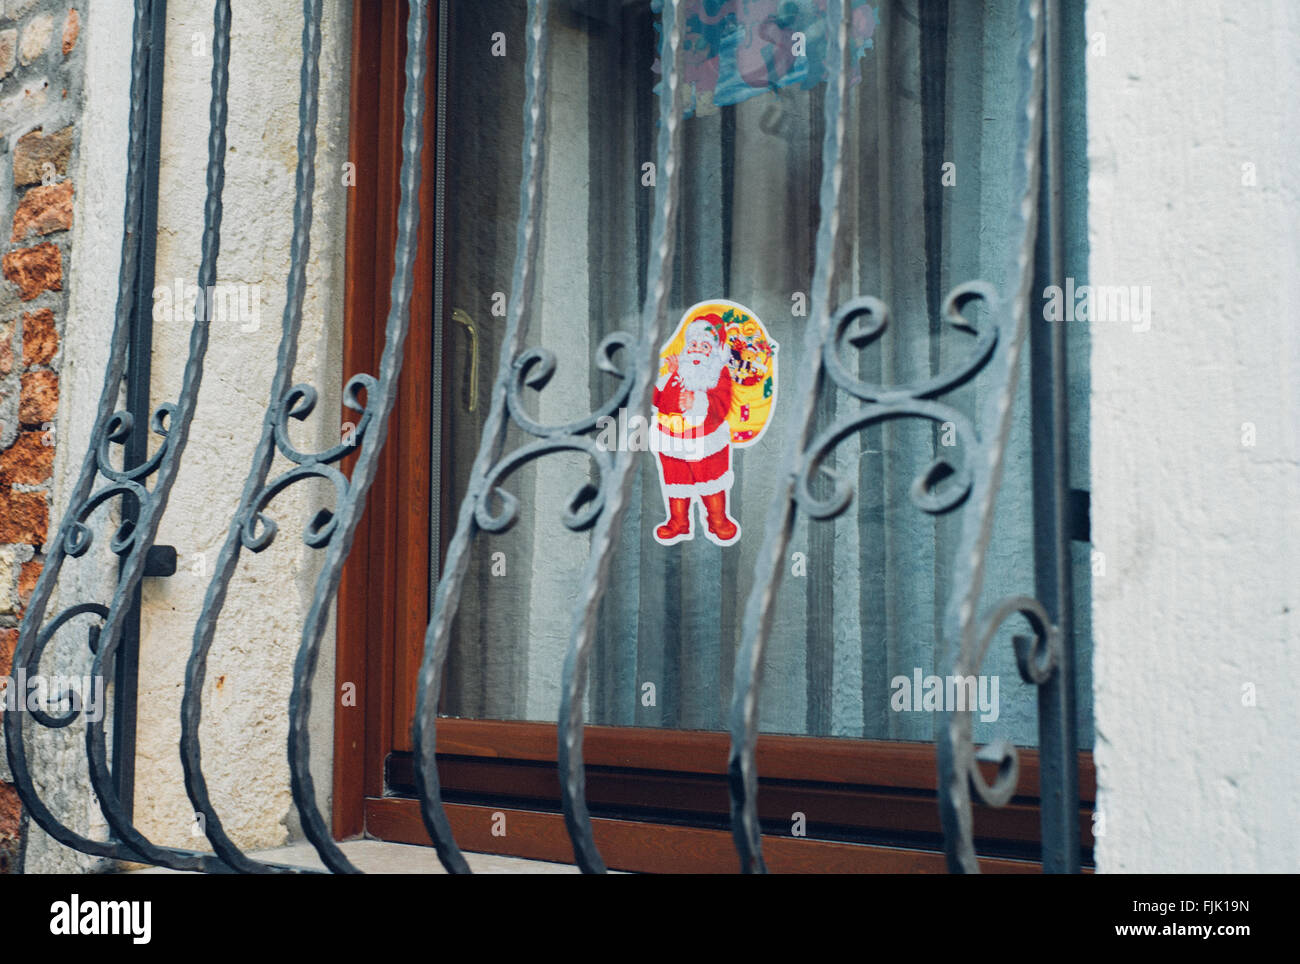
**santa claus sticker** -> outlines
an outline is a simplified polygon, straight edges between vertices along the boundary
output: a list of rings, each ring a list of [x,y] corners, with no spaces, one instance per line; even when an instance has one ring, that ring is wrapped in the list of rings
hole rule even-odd
[[[770,420],[776,400],[776,345],[752,311],[731,301],[702,302],[687,310],[675,334],[661,350],[661,364],[653,398],[654,415],[650,429],[649,446],[657,461],[668,519],[654,530],[655,540],[666,547],[694,538],[697,520],[706,538],[720,546],[733,545],[742,533],[728,503],[733,481],[732,449],[757,444]],[[692,504],[698,505],[698,520],[692,519]]]

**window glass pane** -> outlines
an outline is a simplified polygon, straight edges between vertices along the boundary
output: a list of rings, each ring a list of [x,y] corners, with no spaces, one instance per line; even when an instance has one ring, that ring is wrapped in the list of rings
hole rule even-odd
[[[655,453],[641,454],[601,618],[588,695],[587,720],[599,724],[718,729],[726,727],[741,616],[795,413],[818,226],[825,84],[783,83],[795,16],[820,16],[817,0],[794,3],[692,3],[688,31],[694,101],[682,140],[682,191],[667,333],[698,303],[726,299],[749,309],[776,343],[776,400],[765,434],[750,448],[728,448],[733,482],[724,507],[741,536],[727,547],[706,538],[709,506],[693,496],[690,540],[662,546],[653,533],[670,515]],[[970,336],[942,322],[941,305],[951,287],[979,277],[1000,285],[1008,255],[1019,242],[1019,199],[1012,194],[1017,68],[1012,6],[929,2],[857,9],[860,79],[851,87],[839,299],[875,293],[892,307],[893,322],[878,343],[844,360],[863,379],[893,383],[921,380],[956,365],[968,352]],[[845,514],[830,522],[798,522],[777,600],[762,702],[762,727],[777,733],[931,741],[935,714],[899,708],[899,690],[945,666],[937,644],[962,512],[929,516],[908,497],[915,477],[939,454],[967,456],[932,422],[897,419],[848,438],[828,463],[855,484],[855,498]],[[524,392],[535,419],[565,423],[600,405],[616,384],[592,365],[600,339],[617,330],[635,332],[645,287],[654,194],[645,165],[656,158],[657,17],[648,2],[552,3],[547,164],[537,290],[527,342],[556,352],[557,370],[544,390]],[[462,500],[490,402],[514,258],[521,158],[525,6],[522,2],[454,2],[447,101],[446,287],[441,471],[446,505]],[[567,500],[594,472],[586,457],[562,452],[528,464],[503,483],[521,504],[519,521],[508,533],[477,538],[452,643],[442,709],[455,716],[554,721],[563,660],[590,540],[559,522]],[[984,598],[1034,593],[1030,419],[1026,351]],[[1009,627],[985,659],[982,693],[990,705],[976,717],[976,736],[1036,744],[1036,696],[1016,672]],[[859,402],[824,387],[816,403],[819,427],[851,411]],[[982,376],[945,399],[969,413],[993,387]],[[622,422],[613,433],[622,444],[637,444],[637,426]],[[531,439],[512,425],[508,451]],[[493,35],[506,37],[505,56],[493,56]]]

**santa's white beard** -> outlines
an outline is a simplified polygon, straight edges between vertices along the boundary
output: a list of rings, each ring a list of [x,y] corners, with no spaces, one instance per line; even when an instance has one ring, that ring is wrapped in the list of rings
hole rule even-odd
[[[685,389],[694,392],[708,391],[716,385],[725,363],[725,359],[721,348],[715,348],[698,364],[694,364],[693,358],[700,358],[684,352],[679,356],[678,374]]]

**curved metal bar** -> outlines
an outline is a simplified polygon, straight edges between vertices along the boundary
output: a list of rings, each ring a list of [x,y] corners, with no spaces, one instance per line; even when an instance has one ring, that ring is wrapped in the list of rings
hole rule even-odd
[[[869,404],[835,422],[812,440],[802,458],[802,467],[797,470],[793,500],[814,519],[824,520],[836,517],[848,508],[854,494],[853,487],[837,473],[824,467],[822,463],[835,447],[846,438],[871,425],[891,420],[907,418],[925,418],[939,424],[952,422],[957,436],[970,440],[972,450],[978,450],[979,437],[974,425],[964,413],[945,404],[910,397],[902,401]],[[928,513],[939,514],[951,511],[965,500],[971,488],[971,471],[968,463],[956,468],[945,456],[933,460],[915,479],[910,494],[914,504]],[[834,490],[828,498],[820,499],[812,494],[812,479],[819,472],[833,480]],[[942,492],[936,491],[937,482],[950,476],[956,477]]]
[[[338,847],[317,805],[309,762],[311,690],[321,643],[346,560],[377,468],[378,454],[386,438],[388,422],[397,397],[397,386],[409,324],[420,215],[421,156],[423,149],[429,18],[426,0],[411,0],[408,8],[399,203],[397,215],[397,237],[384,348],[374,389],[368,391],[366,410],[373,415],[369,429],[364,433],[345,497],[337,506],[333,531],[317,581],[295,662],[289,717],[288,752],[293,798],[301,818],[304,831],[328,869],[337,873],[359,873]]]
[[[1016,635],[1013,640],[1019,671],[1026,683],[1041,686],[1051,678],[1061,658],[1060,636],[1044,607],[1034,598],[1023,596],[1013,596],[1002,599],[982,620],[975,653],[975,673],[979,670],[993,638],[1007,618],[1014,614],[1023,616],[1034,633],[1032,637]],[[1004,740],[999,740],[977,751],[972,744],[963,747],[956,757],[967,764],[970,788],[983,804],[994,807],[1006,806],[1014,794],[1018,779],[1018,753],[1015,746]],[[994,784],[988,785],[976,762],[997,762],[998,769]]]
[[[755,757],[758,723],[758,698],[763,678],[763,656],[771,626],[774,596],[783,572],[785,554],[795,519],[795,476],[793,469],[776,488],[744,615],[741,647],[735,663],[730,729],[731,745],[728,766],[733,834],[744,873],[766,872],[761,851],[761,831],[756,804],[757,776]],[[825,119],[820,206],[821,215],[816,244],[816,267],[812,291],[813,323],[808,325],[803,369],[800,374],[796,414],[788,446],[787,465],[799,465],[812,427],[824,346],[831,331],[831,306],[837,274],[836,254],[840,230],[839,194],[843,175],[843,153],[848,111],[847,100],[851,5],[843,0],[828,0],[827,13],[835,41],[828,46],[827,72],[830,77],[824,101]]]
[[[293,446],[288,437],[288,419],[305,420],[314,409],[318,399],[318,393],[314,387],[306,383],[296,385],[284,396],[279,406],[272,409],[275,445],[285,457],[298,464],[327,463],[335,462],[356,451],[356,445],[373,418],[373,410],[368,403],[361,400],[360,391],[365,390],[368,399],[378,386],[376,380],[369,374],[360,373],[353,376],[345,386],[342,400],[344,405],[362,416],[349,439],[317,453],[304,453]]]
[[[111,442],[125,446],[134,429],[134,417],[129,411],[119,411],[112,416],[101,439],[97,453],[99,474],[116,481],[145,479],[156,470],[168,448],[168,437],[167,422],[175,416],[176,406],[171,403],[164,403],[153,412],[150,422],[152,432],[163,438],[163,444],[147,459],[139,465],[130,469],[120,470],[112,466],[108,447]]]
[[[605,336],[598,346],[596,354],[596,369],[615,375],[620,381],[615,390],[600,407],[587,415],[561,425],[550,426],[537,422],[527,414],[522,401],[522,387],[526,385],[539,391],[547,385],[554,373],[556,362],[554,353],[543,347],[532,348],[520,355],[514,363],[515,376],[509,383],[507,389],[508,412],[513,421],[529,434],[544,438],[560,436],[579,436],[594,430],[602,418],[613,416],[625,403],[632,388],[631,361],[625,357],[622,367],[614,359],[619,351],[632,345],[632,336],[621,330]]]
[[[1023,596],[1012,596],[1003,599],[981,621],[975,649],[972,673],[978,673],[992,640],[1007,618],[1015,614],[1023,616],[1033,632],[1033,637],[1018,635],[1012,638],[1020,673],[1025,682],[1040,686],[1048,681],[1059,664],[1061,653],[1060,636],[1044,607],[1034,598]],[[1016,748],[1006,740],[999,740],[977,751],[969,741],[953,756],[965,766],[971,790],[986,806],[1003,807],[1013,796],[1018,778],[1018,754]],[[998,762],[998,773],[991,787],[985,780],[975,761]]]
[[[197,403],[208,342],[212,292],[217,276],[224,179],[231,14],[229,0],[219,0],[214,4],[212,53],[213,61],[204,225],[197,285],[204,298],[201,308],[197,303],[181,391],[168,426],[168,450],[159,463],[155,485],[142,503],[129,554],[125,558],[92,667],[93,676],[103,676],[114,660],[131,598],[144,572],[147,549],[152,545],[178,471]],[[225,869],[222,862],[206,854],[196,854],[153,845],[133,826],[114,789],[108,767],[104,720],[87,722],[86,740],[90,779],[105,816],[114,833],[149,862],[175,869],[199,870],[209,868]]]
[[[187,671],[181,712],[182,732],[180,745],[187,792],[197,812],[204,816],[204,830],[216,853],[233,868],[244,873],[285,870],[249,859],[229,838],[210,798],[202,768],[199,735],[207,661],[217,624],[243,545],[256,552],[271,544],[278,527],[261,513],[276,493],[296,479],[297,471],[309,476],[332,451],[315,457],[299,453],[289,444],[285,427],[288,418],[304,419],[313,410],[317,395],[311,386],[289,386],[297,356],[309,254],[315,180],[322,0],[303,0],[302,61],[300,71],[300,107],[293,233],[277,366],[257,448],[231,525],[217,560],[196,627]],[[288,458],[306,468],[290,470],[269,487],[265,486],[277,445]],[[357,410],[356,386],[363,377],[368,390],[374,383],[368,376],[355,376],[347,385],[344,403]],[[333,469],[329,470],[341,503],[347,484]]]
[[[316,462],[296,467],[283,473],[263,489],[243,520],[242,540],[245,547],[256,553],[265,550],[274,539],[278,530],[277,524],[262,512],[279,492],[299,481],[309,478],[322,478],[332,483],[336,493],[336,506],[347,497],[348,482],[341,472],[323,463]],[[328,544],[337,527],[337,517],[334,511],[322,507],[307,525],[303,538],[305,543],[312,548],[322,548]]]
[[[558,743],[558,766],[566,826],[573,844],[576,860],[584,873],[604,873],[606,868],[595,843],[585,797],[585,771],[582,754],[583,730],[583,699],[587,686],[588,665],[595,638],[600,603],[607,586],[614,545],[631,494],[632,464],[638,453],[628,450],[617,453],[605,508],[593,535],[562,672]],[[648,420],[658,360],[658,350],[666,318],[676,246],[676,213],[680,188],[680,143],[684,109],[681,95],[682,55],[685,20],[678,0],[664,2],[660,58],[662,69],[658,147],[658,182],[652,238],[656,239],[649,263],[631,405],[633,412]]]
[[[982,570],[1009,426],[1017,363],[1025,332],[1036,220],[1037,152],[1042,123],[1037,111],[1041,88],[1041,0],[1026,0],[1021,34],[1028,76],[1021,92],[1024,180],[1020,212],[1025,228],[1008,274],[1007,290],[1017,291],[1011,311],[992,285],[978,281],[958,286],[947,297],[943,310],[949,323],[974,333],[975,342],[957,368],[905,386],[885,386],[857,379],[839,359],[846,342],[861,349],[881,336],[889,322],[888,307],[879,299],[861,296],[842,305],[831,324],[809,332],[821,336],[820,358],[814,351],[802,383],[805,420],[791,446],[794,487],[778,494],[771,513],[780,524],[769,526],[746,609],[743,647],[737,662],[732,719],[731,777],[733,828],[744,871],[764,871],[756,804],[757,776],[754,759],[763,650],[770,627],[771,608],[796,507],[801,505],[813,518],[826,519],[843,512],[852,499],[853,487],[821,463],[842,439],[868,425],[895,418],[921,417],[953,424],[970,445],[966,462],[958,467],[941,455],[915,478],[910,495],[920,509],[935,514],[950,512],[970,499],[977,510],[966,513],[944,638],[960,642],[956,675],[968,675],[978,665],[1000,623],[1013,612],[1023,613],[1034,628],[1038,645],[1021,636],[1015,642],[1021,674],[1038,685],[1050,678],[1055,662],[1055,632],[1042,606],[1024,596],[1005,600],[988,620],[983,638],[974,640],[971,620],[982,583]],[[1014,747],[1001,740],[976,753],[970,739],[969,711],[945,717],[939,744],[940,794],[950,865],[955,869],[977,869],[970,840],[970,789],[985,802],[1001,806],[1013,793],[1019,766]],[[821,364],[837,387],[869,404],[837,420],[804,448]],[[947,405],[929,400],[973,379],[992,359],[1001,389],[985,407],[978,424]],[[811,480],[820,471],[835,482],[831,496],[821,500],[812,495]],[[974,300],[984,301],[993,323],[976,323],[963,311]],[[996,760],[1000,772],[992,787],[986,784],[974,761]],[[815,300],[834,289],[814,289]],[[951,476],[955,480],[940,490],[939,483]],[[822,211],[835,210],[824,198]]]
[[[476,532],[475,507],[504,442],[507,425],[509,387],[514,377],[515,360],[522,347],[533,299],[536,257],[539,241],[542,181],[546,151],[545,139],[548,37],[547,20],[549,0],[538,0],[530,6],[527,27],[523,145],[523,165],[515,257],[506,325],[488,412],[470,477],[469,489],[462,503],[435,596],[433,613],[426,631],[424,654],[417,686],[417,706],[412,730],[416,781],[422,817],[442,863],[451,874],[471,872],[455,840],[441,800],[436,761],[436,724],[442,670],[468,564],[469,551]]]
[[[987,454],[976,460],[970,497],[973,511],[964,512],[953,578],[953,589],[945,613],[944,638],[950,642],[953,675],[966,676],[977,669],[988,640],[978,637],[975,615],[983,585],[984,568],[1010,429],[1020,354],[1027,334],[1030,290],[1032,283],[1037,226],[1043,87],[1043,0],[1022,0],[1019,13],[1020,58],[1023,81],[1018,99],[1017,122],[1021,159],[1015,175],[1023,228],[1020,242],[1006,266],[1005,290],[1015,294],[993,314],[1002,329],[1004,349],[992,356],[993,385],[1001,386],[983,404],[978,422],[987,427]],[[978,873],[972,837],[971,774],[975,767],[972,749],[972,719],[968,711],[942,713],[937,739],[940,814],[945,836],[945,851],[950,871]],[[980,786],[977,793],[999,799],[998,791]],[[1046,613],[1031,608],[1033,619],[1045,619]]]
[[[90,542],[73,534],[82,528],[76,512],[91,495],[99,471],[98,444],[95,440],[109,434],[125,370],[140,245],[140,229],[146,182],[144,157],[149,55],[153,39],[149,31],[153,0],[136,0],[134,11],[124,227],[114,325],[92,439],[69,499],[69,509],[49,550],[20,628],[12,666],[26,670],[53,633],[42,640],[41,625],[70,546],[79,546],[81,554]],[[6,753],[15,787],[28,813],[54,840],[95,857],[140,860],[131,848],[114,841],[94,841],[70,830],[47,808],[37,792],[28,768],[23,733],[23,712],[4,713]],[[62,615],[52,623],[62,625]]]
[[[599,475],[598,485],[584,482],[569,499],[562,517],[563,524],[573,531],[584,531],[594,524],[606,502],[605,483],[612,469],[613,457],[593,439],[567,435],[538,440],[519,447],[496,463],[486,477],[475,507],[474,520],[482,531],[498,534],[507,531],[517,521],[519,509],[518,498],[500,488],[500,483],[517,469],[528,463],[553,452],[569,450],[586,452],[596,464]],[[501,511],[494,513],[491,509],[492,500],[502,503]]]
[[[834,314],[828,336],[822,347],[821,360],[831,381],[846,393],[869,403],[844,417],[818,435],[802,454],[794,498],[814,519],[824,520],[840,515],[852,501],[853,488],[835,472],[822,466],[826,457],[845,437],[872,424],[898,417],[925,417],[941,424],[952,423],[958,434],[978,449],[981,437],[969,418],[954,408],[926,401],[956,388],[973,379],[986,364],[999,343],[997,326],[976,323],[962,313],[967,304],[978,299],[993,307],[999,303],[994,289],[984,281],[971,281],[955,287],[944,300],[943,314],[951,325],[974,333],[975,343],[957,368],[922,381],[888,387],[858,379],[842,361],[845,345],[861,350],[884,335],[891,318],[887,303],[873,296],[859,296],[843,304]],[[938,456],[915,478],[910,494],[914,504],[929,514],[944,514],[965,502],[973,483],[969,465],[956,466],[945,456]],[[818,471],[834,480],[834,493],[825,500],[812,495],[811,480]],[[938,484],[951,476],[956,480],[940,491]]]
[[[36,790],[26,762],[26,749],[22,739],[22,717],[30,715],[43,726],[57,728],[73,721],[52,720],[42,712],[27,710],[23,694],[15,693],[15,698],[20,701],[13,711],[4,713],[6,748],[14,785],[28,813],[51,837],[64,845],[96,857],[119,859],[140,859],[130,848],[113,841],[95,841],[76,833],[62,823],[46,806]],[[46,646],[61,627],[76,616],[91,612],[101,617],[107,614],[107,608],[93,604],[82,604],[63,610],[25,649],[20,638],[13,662],[14,679],[27,677],[37,666]],[[92,649],[97,648],[99,627],[92,627],[89,641]]]
[[[1060,661],[1060,638],[1047,611],[1035,598],[1024,596],[1012,596],[1001,600],[995,608],[983,618],[976,653],[976,666],[980,666],[995,634],[1009,616],[1016,614],[1023,616],[1033,631],[1033,638],[1019,635],[1013,637],[1018,669],[1024,681],[1032,685],[1041,685],[1049,680]]]
[[[847,393],[868,402],[890,402],[898,399],[931,398],[959,387],[974,377],[985,365],[997,345],[998,329],[986,323],[982,325],[966,317],[962,310],[972,301],[981,300],[991,307],[998,302],[996,291],[985,281],[972,281],[955,287],[945,299],[943,314],[950,325],[975,334],[975,342],[964,360],[953,370],[916,383],[903,386],[885,386],[864,381],[849,372],[840,357],[846,342],[858,349],[864,348],[883,334],[890,321],[888,306],[878,298],[864,295],[848,301],[836,311],[832,325],[833,336],[823,344],[822,354],[826,372],[835,384]],[[853,326],[863,317],[871,322],[864,328]]]
[[[521,395],[525,385],[540,391],[548,384],[555,371],[555,355],[547,349],[538,346],[523,352],[514,362],[506,396],[507,412],[514,422],[538,439],[501,458],[483,478],[474,503],[474,519],[481,530],[496,534],[505,532],[517,522],[520,506],[517,498],[500,487],[500,482],[519,467],[552,452],[570,450],[587,452],[596,463],[599,473],[599,483],[583,482],[571,497],[561,518],[564,525],[574,531],[584,531],[594,524],[605,504],[604,487],[613,462],[613,457],[585,434],[597,428],[602,419],[611,418],[626,401],[632,385],[631,373],[613,359],[632,339],[625,332],[614,332],[602,339],[596,354],[596,369],[617,375],[619,384],[603,404],[591,413],[565,424],[549,426],[535,421],[525,411]],[[500,511],[493,512],[493,501],[500,503]]]
[[[142,503],[149,495],[142,484],[134,480],[125,480],[102,488],[90,496],[72,515],[72,524],[65,527],[60,540],[67,555],[71,557],[77,557],[85,553],[93,541],[93,532],[84,522],[98,506],[115,497],[129,496]],[[110,542],[110,549],[117,554],[128,552],[135,539],[136,531],[134,523],[127,519],[118,526]]]
[[[107,615],[108,609],[100,604],[85,603],[72,606],[62,612],[42,629],[25,667],[38,671],[40,660],[46,646],[61,627],[70,620],[80,615],[91,614],[98,616],[101,620]],[[47,728],[61,728],[72,723],[81,712],[80,706],[74,705],[65,716],[53,717],[41,710],[34,710],[29,706],[28,711],[39,724]],[[95,624],[88,629],[88,646],[92,653],[97,652],[100,626]]]

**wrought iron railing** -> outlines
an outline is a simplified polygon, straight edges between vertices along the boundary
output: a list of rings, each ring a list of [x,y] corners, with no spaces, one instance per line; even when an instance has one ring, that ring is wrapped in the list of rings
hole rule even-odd
[[[823,464],[839,442],[868,426],[902,418],[953,424],[968,453],[961,465],[939,457],[912,484],[916,508],[935,515],[961,511],[961,533],[943,628],[954,676],[975,675],[996,632],[1015,614],[1025,618],[1033,635],[1014,639],[1020,673],[1039,687],[1044,869],[1078,870],[1078,828],[1068,622],[1069,576],[1066,537],[1064,350],[1058,326],[1052,341],[1056,545],[1055,617],[1030,595],[1006,598],[980,613],[983,579],[1034,279],[1045,113],[1048,168],[1056,166],[1055,1],[1019,0],[1016,189],[1022,235],[1000,278],[959,284],[945,299],[945,319],[973,336],[966,358],[950,371],[911,385],[876,385],[851,375],[840,354],[878,340],[891,321],[887,305],[869,295],[834,304],[847,115],[852,3],[828,0],[829,70],[812,310],[796,392],[795,423],[745,608],[733,693],[729,768],[734,838],[744,872],[764,871],[756,803],[758,702],[777,586],[796,515],[829,520],[851,504],[853,489]],[[5,713],[6,745],[14,782],[31,817],[59,842],[88,854],[185,870],[298,873],[302,868],[262,863],[248,857],[226,833],[204,778],[199,737],[202,690],[215,628],[243,549],[262,552],[278,535],[268,510],[277,494],[304,478],[327,479],[335,487],[335,505],[316,514],[302,538],[325,555],[295,660],[287,745],[292,792],[306,834],[330,872],[357,872],[333,839],[319,811],[308,763],[311,688],[327,618],[374,474],[395,400],[409,318],[418,221],[428,20],[425,0],[409,2],[397,240],[385,345],[378,375],[355,374],[346,385],[343,402],[360,415],[352,440],[321,452],[301,452],[288,440],[288,421],[308,418],[318,398],[312,385],[290,385],[298,348],[312,219],[322,0],[304,0],[299,137],[291,259],[277,368],[253,460],[197,622],[185,680],[180,747],[187,789],[213,853],[158,846],[136,829],[108,766],[105,719],[84,722],[91,783],[110,830],[110,840],[93,840],[71,830],[46,807],[35,787],[25,753],[24,719],[55,729],[72,723],[78,713]],[[682,120],[683,0],[664,0],[661,36],[663,73],[651,255],[638,333],[612,333],[598,346],[596,366],[617,377],[617,388],[599,409],[560,425],[541,425],[524,412],[523,388],[543,389],[554,369],[555,357],[544,348],[523,349],[532,309],[546,153],[547,2],[530,3],[525,74],[523,163],[516,255],[504,337],[482,436],[437,588],[420,672],[413,735],[416,780],[424,822],[447,870],[469,872],[442,805],[436,765],[437,701],[473,540],[509,529],[519,516],[519,501],[501,486],[518,467],[558,450],[585,452],[596,468],[594,484],[585,475],[562,515],[567,528],[593,533],[563,668],[558,757],[564,813],[578,865],[586,872],[604,871],[584,798],[583,702],[599,607],[610,578],[612,550],[631,492],[634,451],[607,452],[593,437],[599,419],[623,407],[647,415],[674,260]],[[198,304],[180,398],[155,409],[149,426],[163,441],[153,456],[127,468],[114,468],[109,448],[140,444],[143,425],[115,407],[131,341],[147,183],[145,150],[151,53],[164,0],[136,0],[125,221],[115,326],[92,441],[20,630],[13,666],[34,675],[54,634],[85,620],[96,677],[113,671],[129,612],[185,449],[203,370],[220,237],[231,15],[229,0],[215,3],[208,171]],[[972,795],[992,807],[1007,803],[1017,782],[1017,750],[1003,741],[976,752],[970,710],[945,712],[938,733],[939,803],[950,869],[978,871],[972,836]],[[84,555],[95,537],[86,519],[110,499],[130,504],[110,543],[122,562],[110,604],[76,601],[52,616],[46,611],[66,559]],[[813,435],[816,394],[825,381],[862,404]],[[973,418],[941,399],[944,395],[981,375],[994,387]],[[835,482],[831,496],[818,499],[809,483],[819,472]],[[534,439],[504,452],[510,422]],[[1049,260],[1060,270],[1060,232],[1053,217]],[[277,450],[295,466],[267,482]],[[975,761],[997,761],[998,777],[988,785]],[[349,478],[335,464],[354,450],[359,454]],[[965,312],[975,300],[984,302],[983,322]]]

